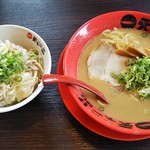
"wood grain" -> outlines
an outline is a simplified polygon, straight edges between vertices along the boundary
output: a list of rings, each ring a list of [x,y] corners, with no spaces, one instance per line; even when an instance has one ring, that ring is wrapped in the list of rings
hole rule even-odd
[[[15,111],[3,114],[0,114],[0,149],[5,150],[14,149],[12,150],[28,149],[32,150],[37,149],[45,150],[54,149],[75,150],[73,149],[82,150],[115,150],[119,149],[126,150],[150,150],[150,139],[133,142],[125,142],[112,140],[95,134],[82,125],[72,116],[63,103],[57,88],[57,85],[51,85],[44,88],[44,90],[31,102],[25,106]],[[56,73],[58,61],[62,51],[73,34],[82,24],[96,16],[107,12],[119,10],[135,10],[150,13],[150,0],[85,0],[87,1],[79,0],[33,0],[1,0],[0,7],[0,24],[15,24],[27,27],[38,33],[46,42],[51,51],[52,59],[52,73]]]

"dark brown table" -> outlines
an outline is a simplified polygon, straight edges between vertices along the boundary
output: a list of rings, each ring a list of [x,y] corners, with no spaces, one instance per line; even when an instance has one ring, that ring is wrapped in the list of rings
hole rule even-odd
[[[149,139],[133,142],[126,142],[109,139],[96,134],[86,128],[77,121],[70,113],[65,106],[58,91],[57,85],[51,85],[44,88],[42,92],[31,102],[25,106],[17,110],[8,113],[0,114],[0,150],[8,150],[37,149],[45,150],[54,149],[58,150],[60,149],[93,150],[97,149],[98,150],[150,150],[150,141]],[[15,24],[27,27],[35,31],[45,40],[51,51],[52,59],[52,73],[56,73],[58,61],[61,54],[68,41],[73,34],[82,24],[96,16],[107,12],[119,10],[131,10],[142,11],[150,14],[150,0],[0,0],[0,24]]]

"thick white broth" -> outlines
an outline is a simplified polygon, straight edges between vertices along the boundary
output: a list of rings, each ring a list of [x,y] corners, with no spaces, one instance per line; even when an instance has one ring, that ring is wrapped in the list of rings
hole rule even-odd
[[[89,79],[88,75],[87,62],[89,56],[91,52],[101,45],[100,40],[100,36],[98,36],[92,40],[86,45],[81,54],[79,59],[78,70],[78,78],[92,85],[102,91],[109,101],[111,103],[108,105],[104,106],[104,113],[107,115],[123,121],[132,121],[136,122],[143,121],[149,121],[150,119],[150,100],[148,100],[142,101],[137,98],[134,93],[130,92],[131,93],[119,90],[118,89],[111,86],[107,83],[98,79],[94,78],[93,79]],[[150,36],[149,34],[146,38],[140,35],[144,32],[138,30],[132,29],[117,29],[127,33],[132,33],[140,43],[141,46],[146,47],[150,47]],[[97,108],[99,109],[102,105],[98,103],[97,98],[96,96],[84,90],[84,93],[89,101]]]

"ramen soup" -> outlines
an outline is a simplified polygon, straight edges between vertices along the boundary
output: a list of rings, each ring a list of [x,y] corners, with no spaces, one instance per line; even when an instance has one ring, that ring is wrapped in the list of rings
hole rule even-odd
[[[122,121],[130,121],[134,122],[145,121],[150,121],[150,87],[149,83],[150,77],[149,78],[150,70],[146,70],[144,75],[143,73],[141,76],[140,72],[144,72],[144,69],[138,72],[139,68],[143,68],[143,64],[146,66],[150,62],[149,58],[150,50],[150,35],[144,31],[133,29],[115,29],[113,30],[106,30],[98,36],[90,41],[84,48],[81,54],[79,59],[78,70],[78,78],[90,84],[98,89],[103,92],[103,93],[109,101],[108,105],[103,104],[95,95],[85,90],[83,91],[88,100],[98,109],[103,112],[107,115]],[[145,81],[143,87],[135,87],[137,86],[141,86],[141,83],[136,83],[140,81],[140,80]],[[140,64],[142,66],[137,66]],[[136,73],[134,72],[136,69]]]

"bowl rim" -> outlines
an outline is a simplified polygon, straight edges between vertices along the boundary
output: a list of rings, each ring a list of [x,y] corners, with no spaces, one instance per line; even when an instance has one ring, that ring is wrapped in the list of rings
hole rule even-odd
[[[64,85],[58,83],[58,88],[61,95],[62,99],[68,110],[80,123],[88,129],[97,134],[114,140],[125,141],[137,141],[146,139],[150,137],[150,135],[141,135],[135,136],[137,135],[131,135],[125,134],[118,132],[112,130],[102,125],[95,122],[90,118],[92,117],[87,116],[82,109],[78,109],[78,106],[75,101],[72,103],[70,103],[70,99],[73,99],[72,95],[68,91],[68,85],[64,84]],[[63,56],[65,52],[65,49],[64,49],[59,59],[58,65],[57,68],[57,73],[63,75]],[[89,120],[89,118],[92,123],[91,125],[89,121]],[[82,115],[79,114],[82,113]]]
[[[78,36],[80,31],[85,27],[89,25],[93,21],[101,19],[103,17],[108,17],[110,15],[122,14],[123,15],[128,14],[141,15],[146,16],[150,18],[150,14],[144,12],[128,10],[125,10],[121,11],[115,11],[102,14],[99,15],[93,18],[86,22],[82,25],[76,31],[72,36],[67,44],[65,48],[65,52],[63,62],[63,69],[64,75],[67,75],[72,76],[72,73],[69,74],[68,69],[68,67],[66,67],[68,62],[66,61],[68,53],[71,48],[71,43],[72,45],[75,40],[74,39]],[[135,125],[135,129],[121,128],[119,126],[113,125],[109,123],[105,123],[104,120],[98,119],[100,118],[93,117],[93,116],[90,111],[83,106],[80,102],[80,101],[77,100],[77,96],[74,92],[75,89],[71,86],[70,86],[68,87],[69,91],[74,98],[78,105],[85,113],[91,117],[96,121],[100,123],[109,128],[118,132],[126,133],[126,134],[143,135],[150,134],[150,128],[149,130],[145,130],[138,128],[137,129]],[[131,123],[135,124],[135,122],[129,122],[127,123]]]
[[[34,99],[42,90],[44,87],[42,81],[38,84],[38,87],[37,88],[30,96],[23,100],[18,103],[8,106],[4,107],[0,107],[0,113],[4,113],[9,112],[15,110],[24,106]],[[45,70],[44,69],[44,73],[49,73],[51,72],[52,64],[51,53],[46,43],[39,34],[38,34],[32,30],[26,27],[20,25],[10,24],[2,24],[1,26],[0,24],[0,28],[6,27],[13,28],[17,28],[31,33],[35,35],[42,43],[47,50],[47,56],[49,60],[49,64],[48,62],[47,67],[49,69]]]

